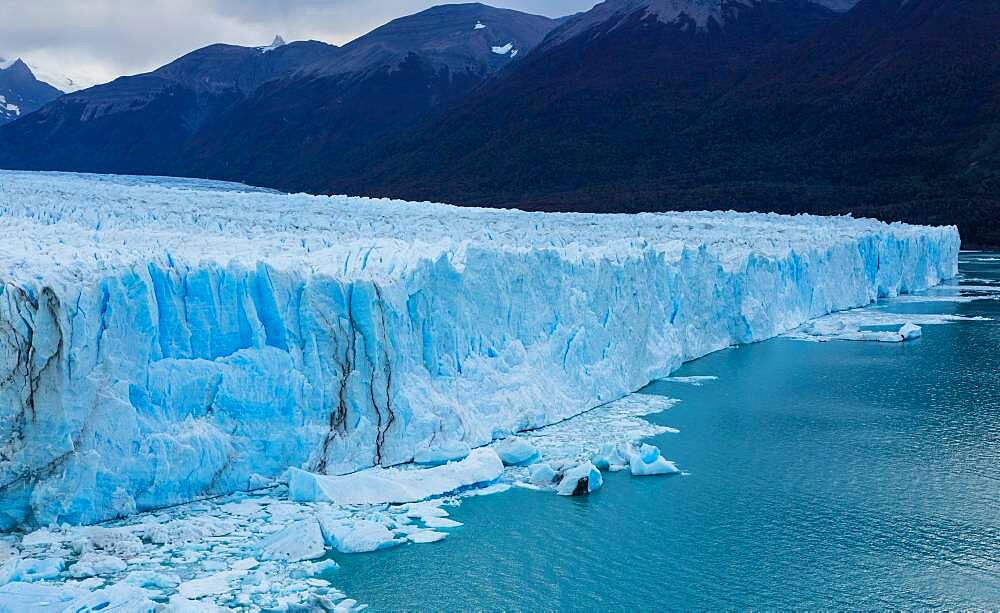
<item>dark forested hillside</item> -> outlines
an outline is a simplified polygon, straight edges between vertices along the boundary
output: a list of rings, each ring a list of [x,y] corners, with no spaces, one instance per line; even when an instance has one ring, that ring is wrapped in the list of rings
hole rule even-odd
[[[982,0],[864,0],[848,14],[828,15],[786,2],[739,13],[726,24],[695,31],[680,24],[664,24],[637,13],[607,32],[589,31],[557,45],[544,44],[524,62],[446,116],[409,135],[372,147],[366,170],[353,177],[329,176],[309,187],[325,191],[362,192],[481,205],[550,210],[621,211],[711,208],[857,214],[918,222],[959,224],[967,244],[1000,244],[1000,3]]]

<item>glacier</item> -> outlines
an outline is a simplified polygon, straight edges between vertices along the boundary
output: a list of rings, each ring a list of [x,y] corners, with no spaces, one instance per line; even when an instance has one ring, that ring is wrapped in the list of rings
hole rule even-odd
[[[421,450],[472,448],[569,418],[666,377],[682,363],[733,344],[757,342],[793,330],[811,319],[932,286],[956,274],[960,239],[954,227],[931,228],[842,217],[711,212],[611,215],[525,213],[363,198],[290,195],[211,181],[0,171],[0,530],[63,524],[88,524],[218,495],[267,487],[286,480],[290,468],[331,475],[407,463]]]

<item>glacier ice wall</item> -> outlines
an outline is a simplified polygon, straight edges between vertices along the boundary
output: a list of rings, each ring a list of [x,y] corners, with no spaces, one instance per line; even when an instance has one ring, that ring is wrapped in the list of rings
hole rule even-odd
[[[0,529],[62,522],[89,523],[211,495],[258,487],[292,466],[333,474],[408,461],[420,446],[454,439],[481,446],[502,433],[550,424],[627,393],[714,349],[771,338],[818,316],[932,285],[956,273],[959,238],[955,228],[928,228],[855,219],[725,213],[683,213],[597,216],[462,209],[436,204],[271,193],[209,182],[43,173],[0,173]]]

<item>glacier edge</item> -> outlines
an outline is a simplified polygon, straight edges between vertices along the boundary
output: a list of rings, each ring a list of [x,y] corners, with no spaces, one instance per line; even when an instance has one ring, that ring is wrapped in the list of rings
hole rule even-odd
[[[205,497],[258,487],[293,467],[332,474],[410,461],[417,449],[442,440],[481,446],[501,435],[554,423],[624,395],[674,371],[682,363],[730,345],[760,341],[790,331],[812,318],[928,287],[955,275],[960,241],[956,228],[929,228],[846,218],[725,213],[673,213],[630,216],[548,215],[353,198],[326,198],[224,189],[206,182],[0,171],[0,226],[5,246],[0,269],[0,530],[60,523],[91,523]]]

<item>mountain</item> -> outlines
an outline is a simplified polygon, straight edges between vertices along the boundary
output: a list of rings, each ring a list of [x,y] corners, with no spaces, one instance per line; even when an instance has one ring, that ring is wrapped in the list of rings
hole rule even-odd
[[[357,161],[354,174],[318,174],[307,189],[542,210],[627,211],[701,208],[861,214],[889,220],[959,224],[967,244],[1000,245],[1000,3],[988,0],[863,0],[844,14],[806,2],[662,0],[610,0],[562,25],[526,59],[442,117],[374,145]]]
[[[672,169],[688,163],[687,131],[709,108],[750,75],[754,66],[768,58],[779,58],[837,18],[835,11],[805,0],[758,2],[739,0],[609,0],[565,22],[519,64],[442,117],[415,131],[372,146],[356,177],[315,174],[314,191],[370,191],[469,204],[546,208],[580,207],[592,210],[650,207],[651,201],[637,193]]]
[[[37,109],[60,96],[62,92],[48,84],[38,80],[27,65],[20,58],[9,62],[0,57],[0,126],[8,123]]]
[[[153,72],[120,78],[110,83],[66,95],[19,122],[5,127],[0,133],[0,162],[8,167],[126,173],[165,173],[184,143],[203,126],[249,95],[264,82],[286,75],[338,52],[339,48],[318,42],[302,42],[271,48],[254,48],[217,44],[193,52]]]
[[[284,44],[279,38],[271,46],[255,48],[215,45],[195,52],[157,70],[66,96],[15,127],[0,131],[0,165],[15,168],[151,174],[170,174],[227,178],[293,188],[317,165],[333,170],[341,160],[352,160],[351,150],[391,131],[408,128],[434,110],[450,107],[502,69],[522,57],[559,23],[547,18],[475,4],[439,6],[392,22],[340,48],[313,42]]]
[[[424,118],[454,106],[496,74],[522,58],[559,23],[552,19],[476,4],[440,6],[393,21],[344,46],[337,57],[312,65],[290,78],[269,83],[231,110],[224,118],[200,131],[179,156],[178,174],[236,180],[295,190],[311,185],[316,176],[344,175],[354,170],[361,149],[382,136],[409,129]]]

